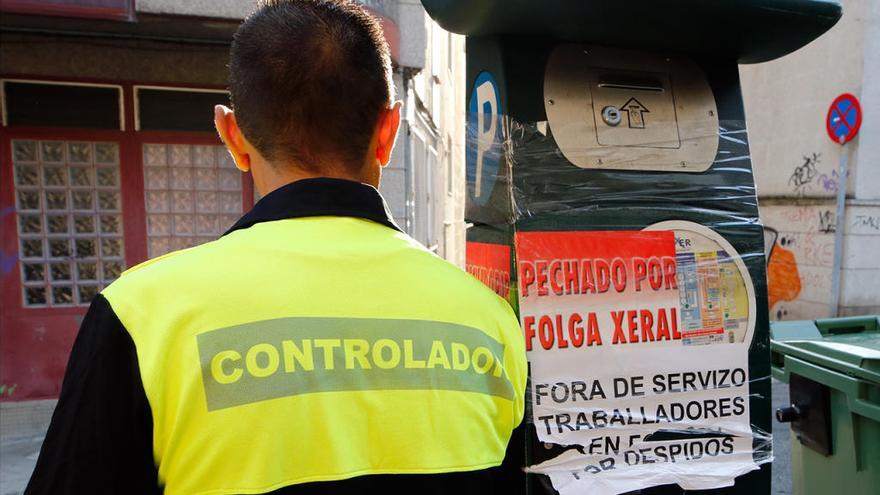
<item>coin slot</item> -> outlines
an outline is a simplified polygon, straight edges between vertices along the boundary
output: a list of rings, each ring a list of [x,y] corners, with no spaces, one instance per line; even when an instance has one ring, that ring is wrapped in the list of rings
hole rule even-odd
[[[544,76],[544,106],[551,135],[562,154],[575,166],[585,168],[687,172],[702,172],[710,167],[718,149],[719,119],[714,96],[705,74],[695,61],[687,57],[663,55],[645,51],[571,44],[563,44],[554,48],[548,59]]]
[[[660,93],[666,92],[663,83],[657,79],[631,76],[601,76],[597,85],[601,89],[613,89],[629,91],[640,91]]]

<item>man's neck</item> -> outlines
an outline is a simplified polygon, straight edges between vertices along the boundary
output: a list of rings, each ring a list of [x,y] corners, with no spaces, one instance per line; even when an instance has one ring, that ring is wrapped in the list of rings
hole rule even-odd
[[[254,169],[254,181],[258,194],[264,196],[285,185],[301,180],[315,178],[333,178],[354,181],[369,184],[377,188],[379,187],[379,177],[370,177],[368,173],[355,174],[341,167],[327,167],[315,172],[290,164],[274,165],[266,163],[265,166]],[[368,167],[362,167],[362,171],[368,171]]]

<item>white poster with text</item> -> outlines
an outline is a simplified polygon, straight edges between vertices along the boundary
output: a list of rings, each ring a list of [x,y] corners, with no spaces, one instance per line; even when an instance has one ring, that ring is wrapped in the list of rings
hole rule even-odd
[[[748,276],[735,254],[704,237],[674,230],[563,232],[528,232],[516,234],[520,311],[531,370],[532,419],[540,441],[569,447],[561,455],[528,468],[532,472],[548,475],[560,494],[620,493],[674,482],[686,489],[706,489],[732,485],[735,477],[757,468],[754,443],[764,441],[750,427],[748,354],[754,297]]]

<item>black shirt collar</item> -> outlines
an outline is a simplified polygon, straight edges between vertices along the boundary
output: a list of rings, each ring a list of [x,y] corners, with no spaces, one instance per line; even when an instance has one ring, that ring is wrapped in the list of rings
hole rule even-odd
[[[271,192],[256,203],[252,210],[239,219],[223,236],[240,229],[246,229],[257,223],[292,218],[315,216],[333,216],[356,217],[373,221],[399,231],[402,231],[395,223],[384,200],[377,189],[369,185],[353,181],[331,178],[313,178],[292,182]]]

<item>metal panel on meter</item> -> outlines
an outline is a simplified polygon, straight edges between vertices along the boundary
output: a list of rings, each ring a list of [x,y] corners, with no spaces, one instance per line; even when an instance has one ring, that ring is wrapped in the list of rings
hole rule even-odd
[[[550,55],[545,72],[544,87],[544,103],[550,130],[560,150],[571,163],[582,168],[701,172],[709,168],[715,157],[718,147],[718,119],[715,100],[709,85],[699,67],[689,59],[678,57],[666,57],[646,52],[569,44],[557,47]]]

